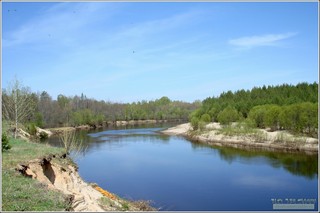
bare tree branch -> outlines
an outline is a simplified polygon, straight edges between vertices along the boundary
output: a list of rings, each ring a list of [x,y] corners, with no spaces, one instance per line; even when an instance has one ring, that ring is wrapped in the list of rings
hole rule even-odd
[[[29,88],[25,87],[16,79],[14,79],[11,83],[7,88],[7,89],[3,91],[2,98],[2,103],[3,113],[6,119],[7,119],[14,122],[15,128],[14,135],[15,139],[17,136],[18,124],[24,122],[33,112],[34,114],[35,107],[35,103],[34,103],[32,98],[31,97],[31,93]]]

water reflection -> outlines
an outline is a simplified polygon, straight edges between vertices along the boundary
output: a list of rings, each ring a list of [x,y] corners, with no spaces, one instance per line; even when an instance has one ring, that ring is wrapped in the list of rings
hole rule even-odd
[[[267,163],[274,168],[282,168],[295,175],[302,176],[312,179],[318,177],[318,155],[310,155],[295,153],[286,153],[265,151],[236,149],[231,147],[222,147],[203,144],[195,142],[191,142],[191,145],[194,151],[198,151],[205,152],[212,155],[218,155],[223,160],[231,164],[234,162],[240,162],[244,164],[263,164]],[[130,142],[134,142],[138,141],[142,142],[159,143],[169,143],[171,136],[156,133],[164,128],[135,128],[133,127],[125,129],[109,129],[104,131],[98,130],[80,130],[76,132],[77,140],[84,142],[86,149],[81,150],[80,155],[84,156],[92,151],[100,149],[107,144],[103,143],[109,143],[108,147],[115,149],[125,146],[123,141]],[[61,142],[58,136],[50,137],[49,143],[55,146],[62,146]]]
[[[229,147],[222,147],[203,144],[195,142],[191,142],[192,149],[195,151],[200,151],[212,155],[218,155],[223,160],[231,164],[234,162],[240,162],[244,164],[264,164],[266,163],[274,168],[282,168],[295,175],[302,176],[312,179],[318,177],[318,155],[310,155],[295,153],[288,153],[252,150],[246,150]],[[155,143],[169,143],[171,136],[156,133],[164,128],[136,128],[132,127],[125,129],[109,129],[104,131],[98,130],[80,130],[76,132],[77,140],[84,142],[86,149],[82,149],[80,153],[82,157],[91,152],[100,149],[108,143],[109,148],[117,149],[126,145],[123,141],[130,142],[138,142],[136,141]],[[62,146],[61,142],[58,136],[50,137],[49,143],[55,146]]]
[[[161,207],[165,210],[214,210],[218,211],[229,210],[272,210],[270,197],[306,197],[315,198],[317,194],[317,156],[279,153],[253,150],[248,151],[224,147],[214,147],[197,143],[193,143],[181,137],[161,135],[156,132],[162,128],[153,126],[155,128],[133,128],[86,131],[77,131],[77,137],[88,145],[88,149],[82,153],[84,158],[76,160],[79,167],[79,173],[84,180],[97,183],[102,187],[121,196],[137,199],[155,200],[155,207]]]
[[[297,153],[290,153],[274,152],[254,150],[248,150],[238,149],[230,147],[222,147],[203,144],[192,142],[192,148],[196,151],[201,151],[210,152],[210,154],[218,154],[220,158],[230,164],[234,162],[240,162],[246,164],[254,164],[256,165],[260,163],[264,164],[267,163],[274,168],[282,168],[295,175],[302,176],[313,179],[318,177],[318,155],[309,155]]]
[[[162,130],[162,128],[146,128],[142,129],[139,128],[135,129],[128,129],[112,130],[108,130],[100,132],[88,134],[89,136],[94,137],[99,137],[104,135],[108,135],[125,136],[144,135],[157,135],[157,133],[155,132]]]
[[[139,127],[144,127],[147,125],[141,125],[137,126],[127,126],[125,130],[118,127],[109,128],[109,129],[102,131],[98,129],[94,130],[77,130],[75,134],[76,140],[83,142],[85,149],[80,150],[78,154],[84,157],[86,154],[100,149],[108,143],[107,146],[114,149],[119,148],[125,146],[125,142],[124,144],[123,141],[130,142],[136,142],[138,141],[143,142],[158,143],[160,142],[165,144],[169,142],[170,136],[157,133],[165,128],[164,127],[150,128],[136,128]],[[47,142],[54,146],[61,147],[63,146],[59,136],[53,136],[46,141]],[[162,124],[156,126],[166,126]]]
[[[147,128],[145,129],[135,129],[115,130],[109,130],[96,133],[87,134],[91,137],[97,142],[119,142],[123,140],[123,139],[136,141],[138,140],[154,142],[155,141],[162,141],[164,142],[169,141],[170,136],[159,134],[156,132],[162,130],[162,128]]]

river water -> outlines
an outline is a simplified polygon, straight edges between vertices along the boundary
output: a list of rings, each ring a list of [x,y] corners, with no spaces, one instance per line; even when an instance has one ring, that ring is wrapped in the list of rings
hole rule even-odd
[[[79,173],[86,182],[95,182],[100,186],[124,198],[136,200],[151,200],[153,206],[163,210],[172,211],[185,210],[210,211],[257,210],[273,210],[272,199],[282,199],[284,203],[287,199],[317,199],[313,211],[318,209],[318,157],[299,154],[290,154],[259,151],[247,151],[229,148],[214,147],[192,142],[182,137],[162,135],[158,132],[164,127],[150,128],[130,128],[126,129],[118,129],[89,132],[81,132],[81,136],[88,146],[85,152],[75,160],[79,167]]]

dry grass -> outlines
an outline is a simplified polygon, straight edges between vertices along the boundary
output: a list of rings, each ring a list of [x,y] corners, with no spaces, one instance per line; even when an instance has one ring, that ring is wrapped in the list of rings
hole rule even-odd
[[[152,202],[153,201],[143,200],[140,200],[136,201],[132,201],[131,204],[132,205],[137,208],[141,211],[156,211],[156,209],[150,205]]]

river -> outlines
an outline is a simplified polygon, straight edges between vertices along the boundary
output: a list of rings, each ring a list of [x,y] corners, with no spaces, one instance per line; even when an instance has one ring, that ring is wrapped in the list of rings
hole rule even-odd
[[[151,200],[153,206],[161,210],[174,211],[185,210],[206,211],[232,211],[239,210],[246,211],[253,210],[258,211],[273,210],[273,204],[272,199],[282,199],[283,203],[288,199],[310,199],[311,203],[316,199],[314,211],[318,209],[318,157],[301,154],[290,154],[260,151],[247,151],[230,148],[214,147],[192,142],[182,137],[164,135],[158,132],[167,126],[161,126],[149,127],[144,126],[119,129],[97,130],[89,132],[83,131],[78,134],[87,145],[87,149],[79,156],[75,160],[79,167],[79,173],[86,182],[95,182],[100,186],[124,198],[136,200]]]

